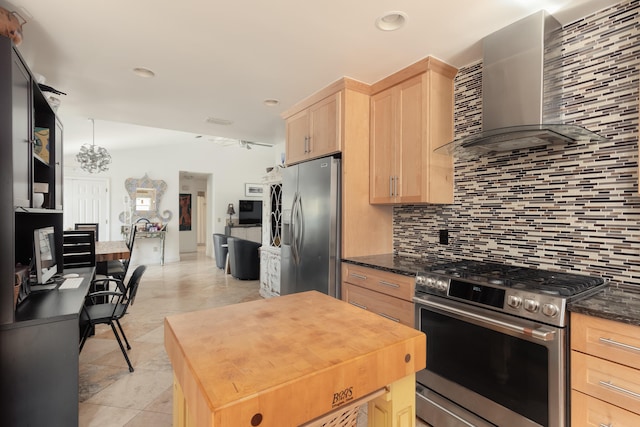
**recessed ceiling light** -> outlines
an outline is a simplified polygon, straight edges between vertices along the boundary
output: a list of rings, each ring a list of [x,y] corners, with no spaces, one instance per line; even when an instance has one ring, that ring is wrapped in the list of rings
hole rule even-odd
[[[225,119],[213,117],[207,117],[204,121],[211,124],[222,125],[230,125],[234,122],[233,121]]]
[[[145,78],[150,78],[155,76],[155,73],[151,70],[147,68],[141,67],[137,67],[133,69],[133,71],[137,76]]]
[[[264,103],[264,105],[271,107],[271,106],[275,106],[279,104],[279,100],[275,99],[267,99],[263,101]]]
[[[399,11],[391,11],[386,13],[377,19],[375,24],[377,28],[383,31],[392,31],[397,30],[401,28],[405,25],[407,18],[406,13]]]

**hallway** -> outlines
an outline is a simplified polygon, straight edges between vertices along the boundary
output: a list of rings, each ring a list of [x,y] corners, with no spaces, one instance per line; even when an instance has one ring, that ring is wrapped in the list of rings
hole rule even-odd
[[[128,353],[136,372],[130,373],[110,327],[106,325],[98,325],[95,335],[88,340],[80,356],[80,383],[79,426],[84,427],[136,427],[141,426],[168,427],[172,425],[172,369],[164,349],[163,324],[164,317],[174,314],[259,299],[259,281],[238,281],[215,267],[215,259],[204,256],[204,248],[200,247],[197,253],[181,254],[181,262],[164,265],[150,265],[142,279],[136,300],[121,323],[133,348]]]

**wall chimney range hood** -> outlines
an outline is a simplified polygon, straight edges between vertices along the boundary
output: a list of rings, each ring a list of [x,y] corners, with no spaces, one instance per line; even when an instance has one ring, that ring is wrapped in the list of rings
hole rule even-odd
[[[561,27],[557,19],[542,10],[483,38],[482,107],[483,132],[453,141],[437,149],[436,152],[447,152],[462,160],[470,160],[497,153],[549,145],[565,144],[578,141],[602,141],[606,139],[580,126],[559,123],[561,114],[559,106],[562,95],[561,87],[557,82],[545,81],[544,65],[561,59],[561,45],[557,40]]]

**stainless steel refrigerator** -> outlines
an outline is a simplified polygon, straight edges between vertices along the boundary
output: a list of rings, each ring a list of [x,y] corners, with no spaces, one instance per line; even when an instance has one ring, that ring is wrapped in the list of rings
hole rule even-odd
[[[327,157],[309,161],[283,169],[282,200],[281,293],[283,295],[310,290],[316,290],[340,299],[340,223],[341,201],[340,188],[340,160],[332,157]]]

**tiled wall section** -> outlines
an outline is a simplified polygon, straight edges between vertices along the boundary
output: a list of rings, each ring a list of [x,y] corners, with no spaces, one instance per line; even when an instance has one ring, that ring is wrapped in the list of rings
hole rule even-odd
[[[552,65],[551,78],[561,80],[563,121],[582,125],[608,138],[606,142],[529,149],[466,162],[455,160],[455,201],[453,205],[433,206],[404,206],[394,208],[394,250],[418,255],[437,252],[459,258],[468,258],[600,275],[611,279],[612,284],[626,282],[640,285],[640,198],[638,194],[638,107],[640,59],[640,8],[637,0],[623,3],[566,26],[562,31],[563,61]],[[462,68],[456,79],[455,129],[457,138],[481,130],[481,62]],[[449,229],[450,245],[438,244],[439,229]]]

